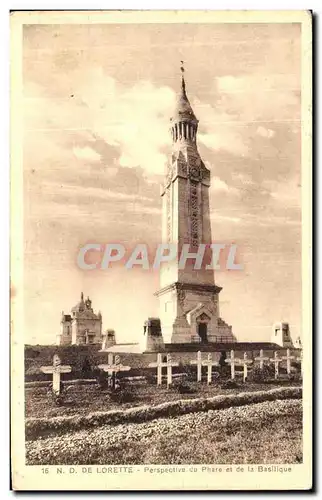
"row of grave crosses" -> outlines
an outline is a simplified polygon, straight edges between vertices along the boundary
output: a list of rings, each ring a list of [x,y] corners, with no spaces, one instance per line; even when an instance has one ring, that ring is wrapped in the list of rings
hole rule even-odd
[[[274,364],[275,370],[275,380],[279,375],[279,363],[286,361],[287,374],[291,374],[291,360],[301,361],[301,373],[303,377],[303,372],[302,351],[300,359],[291,355],[289,348],[285,356],[279,357],[276,351],[273,358],[265,357],[262,349],[259,356],[253,359],[259,362],[259,367],[263,371],[265,361]],[[59,357],[56,353],[53,358],[53,366],[42,366],[40,370],[44,373],[53,375],[53,392],[58,395],[60,394],[60,374],[71,372],[71,366],[67,365],[62,365]],[[172,368],[179,366],[178,362],[173,361],[170,354],[166,354],[166,359],[162,360],[162,353],[157,354],[157,361],[149,364],[148,367],[157,368],[157,385],[162,385],[162,369],[167,368],[167,386],[172,385]],[[112,386],[115,387],[115,377],[117,373],[122,372],[130,371],[132,367],[121,365],[120,356],[112,353],[108,353],[108,363],[99,365],[97,367],[107,373],[112,381]],[[213,360],[211,352],[207,355],[207,359],[202,360],[202,353],[198,351],[196,360],[191,360],[189,364],[197,366],[197,382],[201,382],[202,378],[202,367],[207,366],[207,383],[211,385],[212,379],[212,368],[219,365],[218,361]],[[233,349],[230,354],[230,358],[226,359],[225,362],[230,365],[231,375],[231,379],[234,380],[236,375],[235,366],[243,366],[243,381],[246,381],[248,373],[248,366],[253,364],[253,360],[248,359],[246,352],[242,358],[236,358]]]
[[[275,379],[277,379],[279,375],[279,364],[284,361],[286,361],[287,374],[291,374],[291,361],[296,360],[301,362],[301,374],[303,375],[302,351],[300,359],[291,355],[289,348],[287,351],[286,356],[278,357],[278,353],[274,351],[274,358],[265,357],[262,350],[260,350],[260,355],[253,360],[248,358],[247,354],[245,351],[243,358],[236,358],[233,349],[230,354],[230,358],[226,359],[225,362],[230,365],[231,373],[231,379],[234,380],[236,375],[235,368],[237,366],[243,366],[243,381],[247,381],[248,371],[248,366],[253,365],[254,361],[259,361],[260,370],[263,370],[265,361],[272,363],[274,363],[275,371]],[[172,381],[172,367],[178,366],[178,363],[173,361],[170,354],[168,354],[165,361],[162,361],[162,357],[160,353],[157,356],[157,362],[151,363],[150,362],[149,367],[157,368],[157,385],[162,385],[162,368],[167,367],[167,385],[171,385]],[[202,360],[202,355],[200,351],[198,351],[196,360],[190,361],[190,365],[197,365],[197,382],[201,382],[202,378],[202,367],[207,365],[207,383],[211,385],[212,379],[212,366],[219,366],[218,362],[212,359],[212,354],[209,353],[206,360]]]
[[[290,354],[290,349],[287,349],[286,356],[278,357],[277,351],[274,352],[274,358],[265,357],[262,350],[260,350],[260,355],[254,358],[254,361],[259,361],[260,370],[264,370],[264,362],[267,361],[274,364],[275,372],[275,379],[278,379],[279,373],[279,364],[284,361],[286,361],[286,367],[288,376],[291,372],[291,360],[301,361],[301,375],[303,375],[303,368],[302,357],[303,351],[301,351],[301,357],[297,358]],[[248,365],[253,364],[253,360],[247,358],[247,353],[244,353],[243,359],[239,359],[234,357],[234,351],[232,350],[229,358],[224,361],[230,364],[231,370],[231,379],[234,380],[235,378],[235,366],[243,366],[243,378],[244,382],[246,381],[248,372]]]
[[[274,354],[274,358],[272,359],[263,355],[263,350],[261,350],[259,356],[253,359],[256,361],[259,361],[260,370],[263,370],[264,366],[264,361],[273,362],[275,363],[275,379],[277,379],[279,374],[279,363],[287,359],[287,373],[289,374],[291,371],[291,365],[290,363],[291,359],[294,359],[294,356],[290,356],[290,352],[291,351],[287,350],[287,356],[282,358],[278,358],[276,351]],[[224,361],[230,365],[231,371],[231,379],[234,380],[235,378],[235,366],[243,366],[243,379],[245,383],[248,373],[248,365],[253,364],[253,361],[247,357],[247,353],[244,353],[243,359],[235,358],[233,350],[229,358]]]
[[[61,374],[66,373],[70,373],[72,370],[71,366],[67,365],[62,365],[59,357],[56,353],[53,358],[53,366],[44,366],[40,368],[41,372],[48,374],[52,374],[53,377],[52,390],[56,395],[59,395],[61,391],[60,378]],[[112,353],[108,353],[108,364],[104,364],[98,365],[98,368],[108,373],[108,375],[111,380],[111,387],[115,387],[116,379],[115,375],[120,372],[125,371],[129,371],[132,367],[122,365],[120,359],[119,355],[113,355]]]

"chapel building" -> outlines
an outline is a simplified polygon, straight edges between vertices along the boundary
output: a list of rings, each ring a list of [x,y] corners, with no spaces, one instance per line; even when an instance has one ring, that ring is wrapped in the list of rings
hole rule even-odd
[[[100,311],[96,314],[92,307],[92,302],[88,296],[85,301],[83,293],[81,293],[81,299],[71,310],[71,314],[65,314],[63,310],[62,314],[60,334],[57,337],[57,345],[73,345],[96,344],[100,344],[102,341],[102,316]]]

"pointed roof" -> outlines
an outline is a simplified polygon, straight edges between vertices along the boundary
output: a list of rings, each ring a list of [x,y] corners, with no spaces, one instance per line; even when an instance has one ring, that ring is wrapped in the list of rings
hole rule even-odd
[[[193,111],[186,93],[185,82],[183,75],[182,74],[181,88],[177,100],[177,104],[173,115],[171,121],[175,122],[180,121],[193,121],[197,122],[198,121]]]

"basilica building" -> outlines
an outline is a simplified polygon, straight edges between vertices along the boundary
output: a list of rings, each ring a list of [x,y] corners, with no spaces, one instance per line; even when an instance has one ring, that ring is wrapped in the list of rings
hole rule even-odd
[[[92,307],[92,302],[88,296],[85,301],[83,293],[81,293],[80,301],[72,308],[70,314],[65,314],[63,310],[62,314],[60,334],[57,337],[57,345],[71,345],[94,344],[98,344],[102,343],[102,316],[100,311],[96,314]]]

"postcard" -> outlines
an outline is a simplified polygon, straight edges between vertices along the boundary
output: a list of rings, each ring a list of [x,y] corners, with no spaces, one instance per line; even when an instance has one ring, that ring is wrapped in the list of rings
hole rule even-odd
[[[308,490],[312,488],[312,52],[312,19],[309,11],[17,11],[11,13],[11,387],[12,488],[16,490]]]

